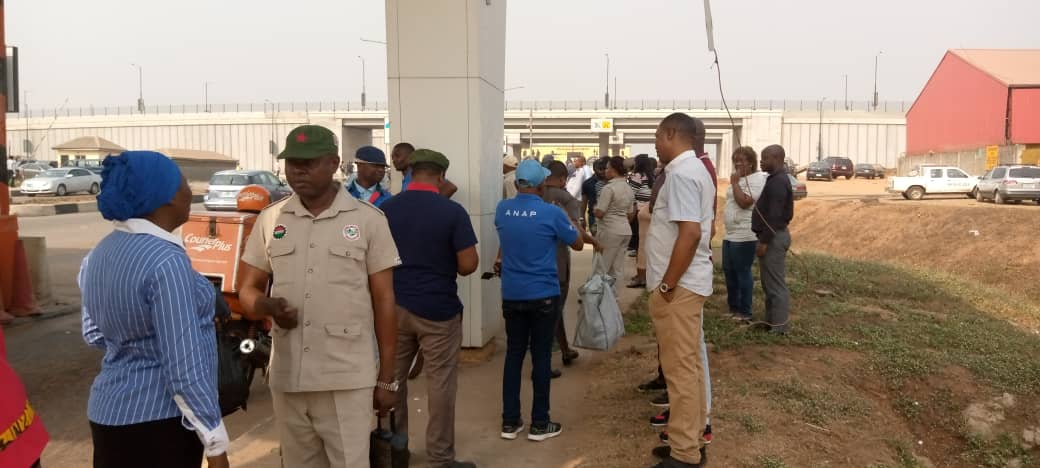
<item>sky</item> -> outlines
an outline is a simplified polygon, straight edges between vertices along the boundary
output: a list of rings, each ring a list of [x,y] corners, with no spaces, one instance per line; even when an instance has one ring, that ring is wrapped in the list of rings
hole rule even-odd
[[[20,0],[5,2],[7,45],[20,46],[21,88],[28,93],[29,108],[72,107],[134,105],[138,94],[138,71],[131,63],[142,66],[144,98],[148,104],[200,104],[203,100],[205,82],[209,81],[209,103],[243,103],[359,100],[361,88],[361,56],[365,57],[368,101],[386,101],[386,47],[359,39],[385,40],[385,2],[380,0],[142,0]],[[874,62],[879,50],[879,99],[913,101],[948,48],[1040,48],[1035,22],[1040,15],[1040,0],[715,0],[712,5],[715,33],[727,99],[843,99],[845,74],[850,100],[868,101],[873,93]],[[718,84],[707,47],[702,0],[511,0],[507,8],[506,87],[524,87],[507,93],[507,100],[603,100],[606,54],[610,55],[611,77],[617,80],[617,99],[718,99]]]

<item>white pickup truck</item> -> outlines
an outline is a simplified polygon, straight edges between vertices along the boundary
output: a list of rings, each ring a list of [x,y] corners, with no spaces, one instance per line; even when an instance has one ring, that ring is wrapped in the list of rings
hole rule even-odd
[[[920,166],[905,177],[893,177],[889,179],[886,191],[890,193],[897,193],[910,200],[921,200],[925,195],[956,194],[962,194],[968,197],[973,197],[979,178],[974,176],[970,176],[959,168],[951,166]]]

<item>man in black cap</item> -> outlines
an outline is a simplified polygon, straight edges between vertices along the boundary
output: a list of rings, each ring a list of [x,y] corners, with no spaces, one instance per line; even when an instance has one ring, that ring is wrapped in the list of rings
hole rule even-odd
[[[405,192],[412,179],[412,171],[409,162],[409,158],[416,148],[411,144],[406,142],[402,142],[395,145],[391,153],[391,158],[394,166],[402,175],[402,184],[400,192]],[[458,191],[458,187],[449,180],[444,179],[438,187],[440,195],[450,198]]]
[[[240,300],[246,316],[253,320],[273,318],[273,348],[269,373],[275,422],[278,427],[283,467],[315,468],[368,466],[373,407],[385,416],[396,402],[398,384],[394,379],[394,362],[397,328],[392,269],[401,263],[384,214],[370,204],[354,199],[332,178],[340,163],[335,135],[323,126],[303,125],[289,133],[284,150],[278,157],[286,161],[286,175],[294,193],[260,212],[242,257]]]
[[[385,155],[383,151],[372,146],[365,146],[356,150],[355,161],[357,167],[356,178],[347,185],[347,191],[355,198],[366,201],[378,207],[392,196],[390,191],[380,185],[386,174],[387,165]]]
[[[468,214],[462,206],[440,195],[438,188],[450,163],[442,153],[426,149],[420,149],[411,154],[408,162],[413,175],[408,188],[382,206],[403,262],[394,273],[394,286],[397,305],[398,327],[396,359],[397,380],[401,383],[395,415],[398,430],[407,435],[409,418],[407,384],[409,366],[419,354],[425,356],[429,414],[426,433],[427,466],[433,468],[474,468],[474,464],[455,460],[455,413],[458,378],[459,353],[462,345],[462,321],[463,305],[458,296],[457,276],[471,275],[478,267],[477,239]]]

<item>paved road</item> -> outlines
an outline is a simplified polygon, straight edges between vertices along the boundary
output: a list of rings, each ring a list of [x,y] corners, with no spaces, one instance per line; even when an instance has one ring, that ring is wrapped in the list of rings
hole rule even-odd
[[[42,320],[22,321],[4,330],[9,359],[24,381],[33,404],[41,415],[53,439],[43,457],[43,466],[66,467],[89,467],[91,450],[89,427],[85,414],[86,402],[92,380],[98,371],[101,353],[85,345],[80,335],[80,319],[75,306],[79,301],[79,291],[75,279],[80,263],[87,252],[111,231],[111,225],[96,212],[56,216],[19,219],[20,234],[24,236],[44,236],[48,246],[48,261],[56,298],[72,307],[49,308]],[[236,413],[225,420],[233,438],[266,421],[270,414],[270,398],[262,379],[258,378],[254,385],[250,411]],[[202,209],[200,204],[193,209]]]

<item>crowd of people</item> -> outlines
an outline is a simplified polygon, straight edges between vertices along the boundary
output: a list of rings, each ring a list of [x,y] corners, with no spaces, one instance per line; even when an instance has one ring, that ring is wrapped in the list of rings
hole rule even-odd
[[[274,321],[269,381],[283,464],[295,467],[367,467],[373,416],[393,418],[400,433],[409,433],[408,376],[424,365],[427,380],[426,459],[428,467],[475,467],[455,457],[455,416],[463,306],[457,294],[457,277],[473,274],[480,266],[476,235],[465,208],[450,199],[458,188],[445,178],[451,160],[437,151],[399,143],[388,158],[402,178],[396,194],[381,184],[392,164],[381,150],[368,146],[357,151],[357,176],[345,184],[333,180],[340,167],[336,137],[324,127],[305,125],[292,130],[280,155],[295,194],[261,211],[242,255],[238,296],[247,319]],[[701,466],[711,435],[709,420],[711,390],[703,328],[703,304],[713,290],[712,238],[715,233],[716,176],[704,149],[704,123],[680,112],[663,119],[656,133],[657,160],[641,155],[628,164],[622,157],[557,161],[503,158],[503,198],[493,216],[500,246],[493,268],[500,276],[506,344],[502,383],[501,438],[542,441],[561,435],[564,425],[551,417],[551,379],[562,374],[551,363],[554,340],[559,346],[564,367],[580,356],[569,345],[562,317],[571,282],[571,253],[589,244],[595,252],[595,271],[622,280],[630,250],[637,256],[636,275],[624,280],[629,287],[646,288],[659,346],[659,375],[639,389],[663,392],[654,402],[669,409],[651,419],[668,443],[654,450],[661,467]],[[105,159],[99,210],[116,228],[85,257],[78,279],[82,291],[84,340],[105,352],[100,372],[92,385],[87,411],[93,440],[95,467],[137,467],[144,460],[157,467],[228,466],[228,438],[218,402],[213,286],[193,269],[175,229],[188,220],[191,196],[185,179],[171,159],[155,152],[129,151]],[[735,171],[726,195],[723,258],[731,314],[738,320],[751,320],[751,264],[759,256],[770,333],[786,333],[788,301],[783,270],[793,198],[783,169],[784,149],[774,145],[762,151],[761,174],[754,150],[740,147],[733,155]],[[526,423],[520,399],[523,362],[531,353],[533,398]]]

